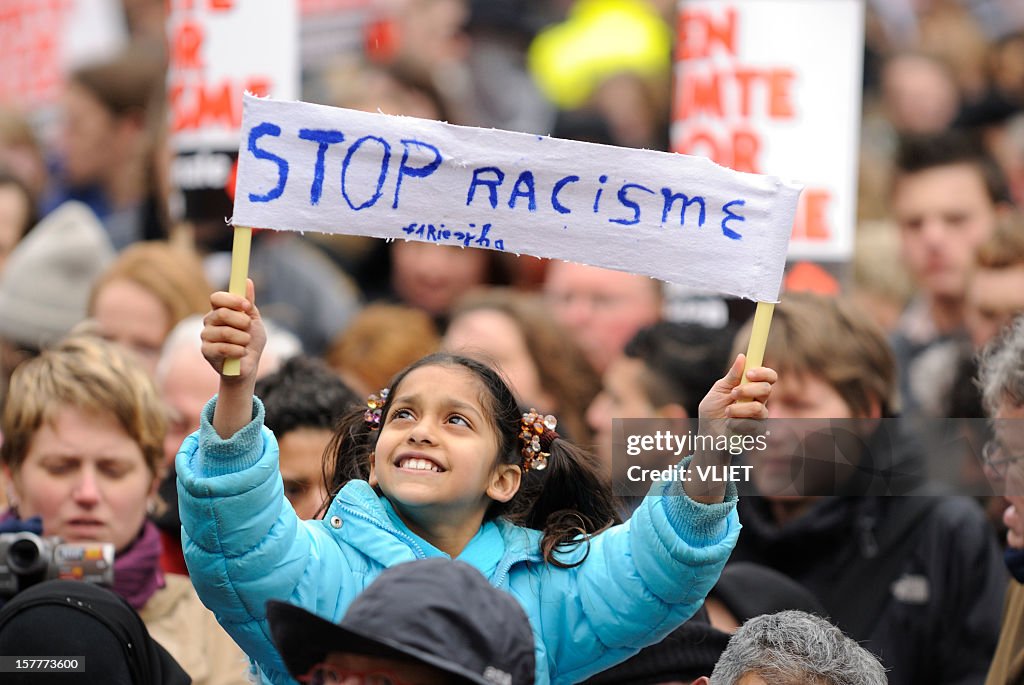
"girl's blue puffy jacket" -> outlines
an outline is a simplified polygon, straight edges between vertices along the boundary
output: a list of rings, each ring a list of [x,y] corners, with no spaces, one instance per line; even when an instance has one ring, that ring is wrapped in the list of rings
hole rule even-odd
[[[348,483],[334,500],[322,521],[300,521],[283,494],[276,439],[263,425],[263,404],[254,399],[254,420],[228,440],[221,440],[211,424],[215,399],[205,407],[201,430],[185,439],[176,461],[184,551],[193,582],[204,603],[273,684],[293,683],[271,641],[264,607],[268,599],[286,600],[338,622],[353,599],[387,567],[425,557],[445,555],[404,526],[389,503],[362,480]],[[565,569],[543,562],[539,547],[540,533],[498,520],[485,523],[458,558],[478,568],[494,586],[510,592],[524,608],[531,621],[536,643],[537,685],[569,685],[612,666],[660,639],[695,613],[718,578],[740,532],[733,493],[722,505],[702,505],[683,495],[678,485],[663,485],[646,498],[628,522],[595,535],[589,544],[559,557],[568,562],[587,556],[581,565]]]

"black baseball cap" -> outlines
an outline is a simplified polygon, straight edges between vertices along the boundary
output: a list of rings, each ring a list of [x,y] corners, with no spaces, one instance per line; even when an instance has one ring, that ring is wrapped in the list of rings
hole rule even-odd
[[[491,586],[479,571],[465,563],[441,558],[431,558],[398,565],[387,569],[354,600],[338,625],[296,606],[272,600],[267,603],[267,615],[274,644],[294,678],[304,676],[332,652],[416,662],[429,665],[453,676],[450,682],[483,685],[533,685],[535,672],[535,642],[529,621],[522,607],[510,595]]]

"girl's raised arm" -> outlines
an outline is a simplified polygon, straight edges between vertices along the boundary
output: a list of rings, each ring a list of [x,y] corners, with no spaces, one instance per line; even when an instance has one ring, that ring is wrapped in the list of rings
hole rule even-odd
[[[772,368],[762,367],[750,369],[747,373],[747,383],[740,384],[745,363],[745,355],[739,354],[726,375],[715,383],[699,405],[700,434],[714,434],[729,429],[728,420],[757,419],[766,419],[768,415],[766,405],[774,383],[779,379],[777,373]],[[683,484],[683,489],[692,500],[705,504],[716,504],[723,502],[726,492],[725,481],[702,480],[697,477]],[[730,454],[726,451],[719,452],[698,450],[694,454],[691,464],[691,473],[697,476],[702,473],[714,473],[715,469],[702,467],[727,466],[730,462]]]
[[[221,439],[228,439],[252,420],[252,402],[260,356],[266,343],[265,329],[255,302],[254,286],[251,280],[247,280],[247,294],[245,298],[222,291],[211,294],[211,310],[204,319],[204,328],[202,334],[202,351],[205,358],[221,376],[217,403],[214,412],[213,425]],[[240,373],[236,376],[223,376],[223,366],[227,359],[240,359]]]

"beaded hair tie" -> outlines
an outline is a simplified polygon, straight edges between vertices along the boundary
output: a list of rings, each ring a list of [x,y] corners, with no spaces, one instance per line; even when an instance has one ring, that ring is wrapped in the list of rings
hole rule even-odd
[[[546,468],[551,445],[554,440],[560,437],[555,431],[557,420],[553,415],[542,416],[532,407],[529,412],[523,414],[521,422],[521,430],[519,437],[522,443],[523,466],[524,472],[533,469],[539,471]]]
[[[379,429],[382,416],[382,409],[387,400],[389,393],[389,389],[385,388],[376,393],[369,395],[367,399],[367,409],[364,414],[364,419],[370,429],[375,430]]]

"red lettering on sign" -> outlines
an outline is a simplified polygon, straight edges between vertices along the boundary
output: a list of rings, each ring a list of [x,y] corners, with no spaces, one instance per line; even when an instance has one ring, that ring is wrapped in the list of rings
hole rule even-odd
[[[166,5],[168,14],[175,10],[188,12],[196,9],[197,0],[167,0]],[[199,2],[200,5],[206,4],[207,9],[213,11],[222,11],[234,9],[234,0],[206,0],[205,3]]]
[[[794,221],[793,239],[815,242],[828,241],[831,237],[833,232],[828,219],[828,213],[832,198],[830,190],[819,188],[808,188],[802,192]]]
[[[795,110],[792,103],[792,85],[797,76],[792,69],[780,68],[768,69],[769,99],[768,113],[772,119],[791,119],[795,117]]]
[[[201,70],[204,66],[201,57],[201,50],[204,37],[204,32],[201,24],[192,20],[185,20],[174,32],[171,48],[171,65],[173,69],[184,70],[192,69]]]
[[[261,97],[269,95],[273,83],[267,76],[254,76],[241,83],[232,79],[224,79],[215,83],[196,82],[171,84],[168,90],[168,95],[171,112],[171,132],[177,132],[212,127],[240,128],[242,112],[242,93],[248,91]]]
[[[687,130],[682,140],[674,146],[673,152],[707,157],[717,163],[738,171],[760,173],[758,160],[761,148],[761,139],[757,133],[747,128],[738,128],[721,135],[705,127],[693,126]]]
[[[707,71],[694,68],[688,72],[685,67],[677,88],[676,117],[683,120],[702,115],[722,119],[732,115],[747,118],[761,114],[772,119],[792,119],[796,115],[792,100],[792,87],[796,77],[792,70],[780,68],[764,69],[749,67],[737,67],[734,71],[724,70]]]
[[[683,79],[681,86],[678,90],[678,104],[677,111],[680,117],[684,119],[703,114],[720,118],[724,116],[719,75],[715,73],[705,74],[694,73]]]
[[[761,147],[760,136],[752,131],[748,130],[734,130],[731,137],[732,147],[732,159],[730,167],[738,171],[757,173],[761,173],[758,161]]]
[[[729,8],[722,17],[715,17],[712,13],[698,9],[684,9],[678,16],[678,36],[677,59],[685,60],[706,58],[718,49],[732,55],[736,54],[737,15],[735,8]]]

